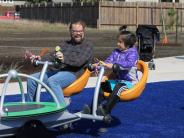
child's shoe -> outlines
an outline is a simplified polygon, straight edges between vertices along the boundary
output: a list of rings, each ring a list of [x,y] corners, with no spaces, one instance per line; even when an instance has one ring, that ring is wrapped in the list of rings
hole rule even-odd
[[[104,105],[99,105],[97,109],[97,115],[106,116],[107,114],[103,106]]]

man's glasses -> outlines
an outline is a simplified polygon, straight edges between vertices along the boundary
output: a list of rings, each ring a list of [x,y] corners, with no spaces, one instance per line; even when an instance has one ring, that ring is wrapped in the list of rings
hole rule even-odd
[[[85,31],[83,30],[71,30],[72,33],[83,33]]]

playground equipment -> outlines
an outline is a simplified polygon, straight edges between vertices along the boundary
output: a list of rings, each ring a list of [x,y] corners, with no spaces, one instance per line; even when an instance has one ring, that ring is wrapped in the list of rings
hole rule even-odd
[[[52,66],[56,64],[56,62],[52,62],[35,60],[35,65],[43,65],[42,71],[39,79],[33,77],[27,74],[19,73],[15,70],[11,70],[6,74],[0,74],[0,79],[5,78],[5,81],[2,90],[0,102],[0,137],[3,137],[15,135],[22,127],[31,122],[33,126],[38,125],[34,122],[40,121],[47,129],[52,128],[60,126],[61,127],[69,127],[72,123],[77,121],[81,119],[86,119],[102,121],[109,123],[111,122],[111,118],[109,115],[103,116],[97,114],[97,109],[98,97],[100,90],[102,79],[104,75],[105,69],[101,64],[99,67],[99,72],[94,92],[92,110],[91,114],[85,113],[82,111],[74,113],[70,113],[67,108],[70,104],[69,98],[65,98],[65,100],[61,103],[59,103],[57,98],[52,90],[43,82],[43,78],[48,66]],[[123,92],[120,98],[123,101],[127,101],[132,100],[138,98],[141,94],[145,86],[148,74],[148,70],[147,66],[143,61],[139,61],[137,65],[139,70],[142,72],[142,76],[138,84],[137,84],[131,89]],[[26,102],[25,97],[24,89],[22,84],[22,80],[23,76],[25,78],[29,78],[37,82],[38,84],[36,95],[36,102]],[[6,98],[8,84],[9,84],[11,79],[17,80],[20,89],[21,97],[21,102],[5,102],[5,96]],[[90,71],[86,70],[82,76],[72,84],[65,89],[65,95],[71,95],[82,90],[88,79],[90,75]],[[45,87],[46,91],[50,93],[53,99],[53,102],[44,102],[40,101],[41,87]],[[108,97],[108,93],[103,93]],[[80,87],[76,90],[74,89],[78,87],[76,86]]]
[[[67,97],[62,103],[59,103],[57,97],[55,96],[53,91],[43,82],[43,78],[48,66],[52,66],[54,64],[53,62],[43,61],[36,60],[35,63],[37,65],[43,65],[42,71],[39,79],[33,77],[29,75],[21,73],[19,73],[15,70],[11,70],[6,74],[2,74],[1,73],[0,78],[5,78],[5,80],[2,91],[0,103],[0,137],[2,137],[14,135],[18,132],[18,130],[28,122],[32,121],[33,122],[36,120],[40,121],[47,128],[52,128],[60,126],[70,126],[71,124],[72,123],[81,119],[88,119],[108,122],[112,121],[110,116],[103,116],[97,115],[96,111],[97,109],[97,104],[100,86],[101,82],[104,72],[104,67],[100,67],[100,71],[96,84],[93,100],[93,109],[91,114],[85,114],[81,111],[82,112],[70,113],[67,109],[67,108],[70,104],[70,103]],[[36,96],[36,101],[34,102],[27,102],[26,103],[24,90],[21,79],[22,77],[29,78],[37,82],[38,84]],[[9,84],[11,79],[14,79],[18,81],[18,84],[20,88],[21,97],[21,101],[19,102],[5,102],[5,96],[6,98],[8,84]],[[50,93],[53,99],[53,102],[44,102],[40,101],[41,87],[45,87],[46,91]],[[73,82],[77,84],[79,83],[75,82]],[[72,86],[68,88],[72,88]],[[71,90],[73,89],[68,89]]]
[[[148,68],[144,61],[139,60],[137,64],[137,67],[140,72],[141,70],[142,75],[138,83],[132,88],[128,90],[122,92],[120,98],[121,101],[130,101],[135,99],[139,97],[142,93],[144,89],[147,82],[148,72]],[[104,92],[104,94],[107,98],[109,95],[109,93],[108,92]],[[107,77],[106,80],[108,79]]]

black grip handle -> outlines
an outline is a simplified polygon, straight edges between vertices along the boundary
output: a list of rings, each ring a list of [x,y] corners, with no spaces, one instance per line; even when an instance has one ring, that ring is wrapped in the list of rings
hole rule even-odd
[[[88,68],[90,71],[94,71],[95,70],[95,66],[94,68],[93,64],[90,63],[88,66]]]

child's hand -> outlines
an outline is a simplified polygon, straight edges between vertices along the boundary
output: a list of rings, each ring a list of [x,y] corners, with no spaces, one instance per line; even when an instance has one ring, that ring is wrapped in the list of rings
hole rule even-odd
[[[107,68],[112,69],[113,65],[112,63],[108,63],[106,66]]]
[[[106,63],[102,61],[99,61],[99,63],[100,65],[105,66]]]
[[[109,69],[112,69],[113,64],[111,63],[106,63],[102,61],[99,61],[99,64]]]
[[[110,69],[112,69],[113,64],[111,63],[107,63],[103,62],[102,65],[107,68]]]

